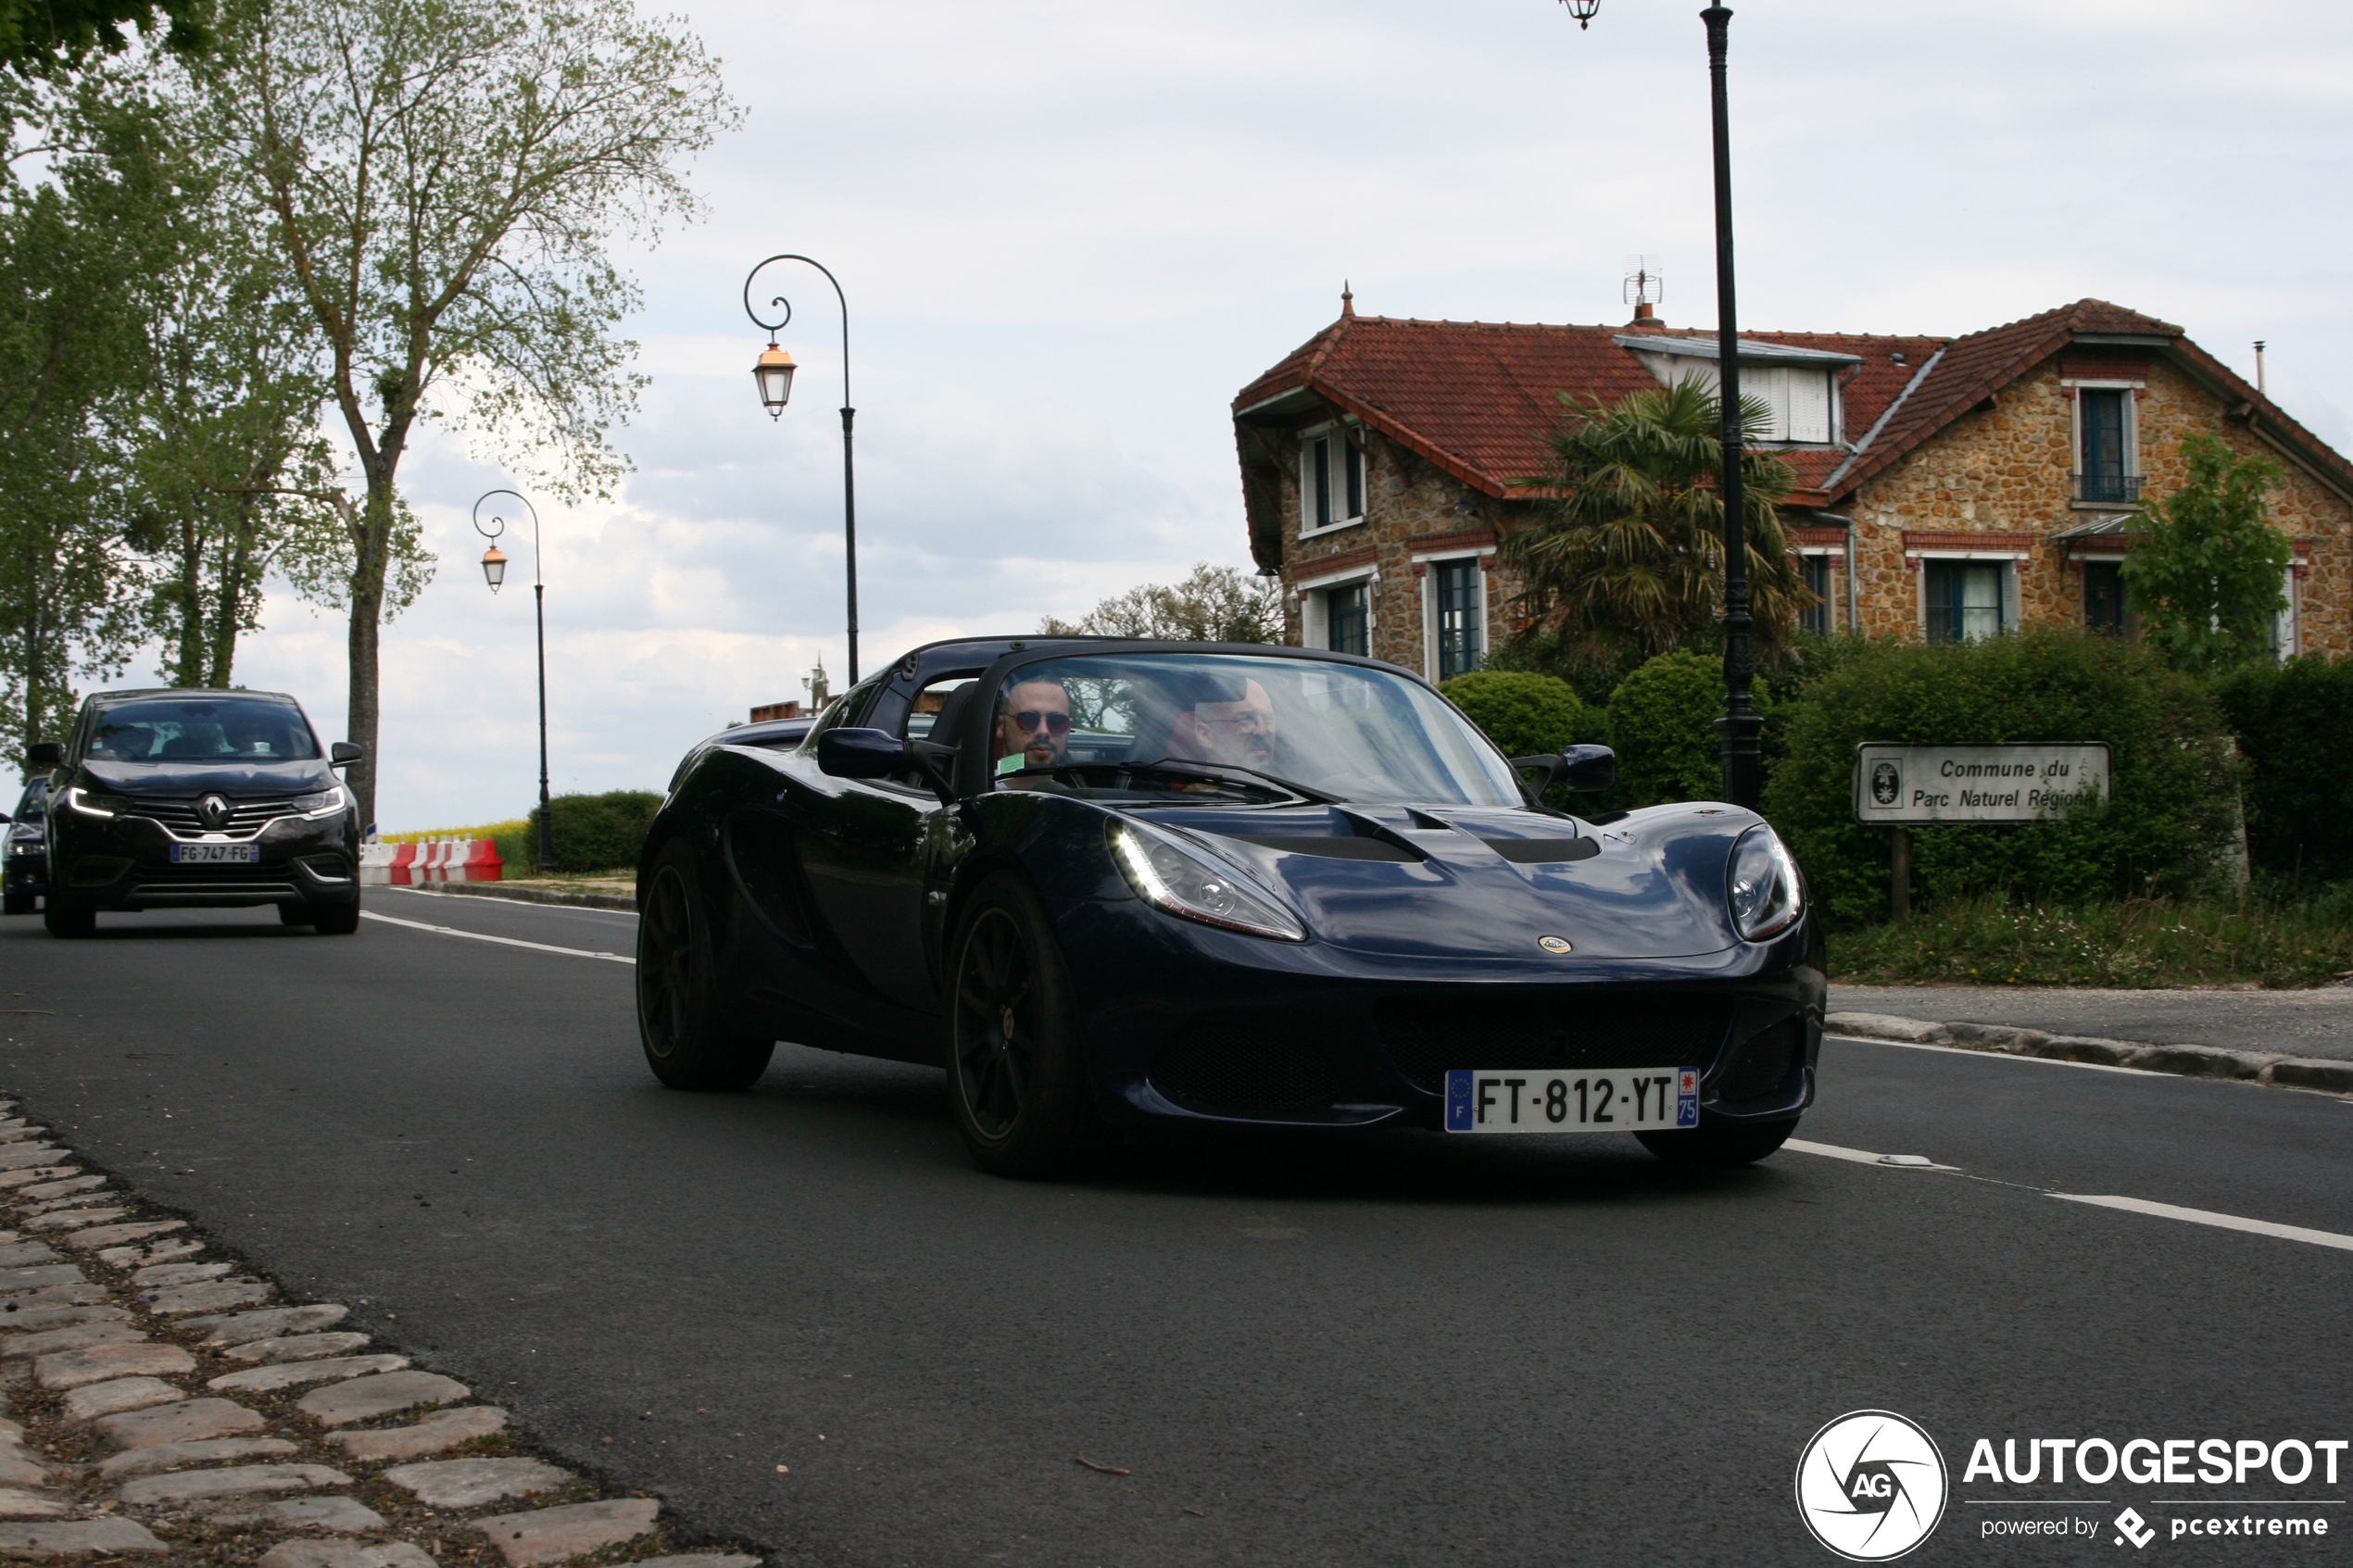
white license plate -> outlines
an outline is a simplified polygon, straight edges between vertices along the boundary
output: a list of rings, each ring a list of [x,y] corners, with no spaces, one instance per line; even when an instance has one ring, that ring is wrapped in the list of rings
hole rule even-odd
[[[1446,1073],[1445,1130],[1461,1133],[1608,1133],[1696,1127],[1700,1071],[1692,1068],[1623,1068],[1563,1073],[1511,1070],[1453,1070]]]
[[[258,863],[258,847],[250,844],[174,844],[170,851],[173,863]]]

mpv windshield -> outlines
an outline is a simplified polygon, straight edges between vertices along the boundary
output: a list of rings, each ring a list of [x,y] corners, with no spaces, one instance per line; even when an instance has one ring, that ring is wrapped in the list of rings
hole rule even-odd
[[[1516,777],[1500,756],[1461,716],[1421,685],[1381,671],[1345,663],[1235,655],[1124,654],[1059,659],[1022,667],[998,698],[993,753],[1000,788],[1067,788],[1099,798],[1140,798],[1158,802],[1307,799],[1494,807],[1524,804]]]
[[[157,698],[136,699],[103,709],[96,715],[86,756],[93,760],[157,763],[192,762],[264,764],[319,757],[317,741],[300,712],[286,703],[246,697]]]

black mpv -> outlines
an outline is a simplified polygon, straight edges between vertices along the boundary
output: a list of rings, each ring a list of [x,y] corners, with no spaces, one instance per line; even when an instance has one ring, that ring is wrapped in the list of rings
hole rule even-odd
[[[333,770],[360,758],[362,748],[344,741],[326,748],[298,704],[289,696],[252,691],[145,690],[96,694],[85,701],[70,742],[34,746],[30,760],[51,768],[44,923],[55,936],[90,935],[99,909],[275,905],[286,925],[311,925],[321,934],[348,935],[359,927],[359,822],[353,798]]]

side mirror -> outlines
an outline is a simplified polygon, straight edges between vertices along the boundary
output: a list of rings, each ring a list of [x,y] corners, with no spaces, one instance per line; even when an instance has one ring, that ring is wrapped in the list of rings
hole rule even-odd
[[[837,728],[823,732],[818,737],[817,760],[819,771],[830,776],[855,779],[882,778],[907,769],[910,761],[906,746],[896,737],[882,730]]]
[[[365,748],[359,744],[346,741],[339,741],[332,744],[330,749],[331,767],[342,767],[359,760],[365,757]]]
[[[35,743],[28,747],[27,759],[29,766],[39,768],[54,768],[62,766],[64,762],[63,747],[59,743]]]
[[[1617,784],[1617,765],[1614,751],[1608,746],[1586,745],[1568,747],[1562,756],[1563,767],[1557,782],[1571,793],[1591,793],[1607,790]]]

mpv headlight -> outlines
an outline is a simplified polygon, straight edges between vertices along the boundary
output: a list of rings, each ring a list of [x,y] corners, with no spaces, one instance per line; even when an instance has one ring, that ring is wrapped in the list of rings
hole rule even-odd
[[[134,802],[124,797],[94,793],[72,786],[64,792],[66,803],[76,811],[94,817],[111,817],[132,808]]]
[[[1271,893],[1255,886],[1238,870],[1170,836],[1135,822],[1115,820],[1107,830],[1114,859],[1138,897],[1169,913],[1224,929],[1290,941],[1306,941],[1308,933],[1301,920]]]
[[[1737,931],[1746,940],[1761,941],[1789,928],[1802,913],[1802,894],[1799,874],[1793,857],[1769,827],[1760,825],[1746,832],[1733,848],[1729,866],[1729,904]]]
[[[346,797],[340,785],[322,792],[297,797],[293,803],[299,814],[308,817],[324,815],[339,809],[345,805]]]

